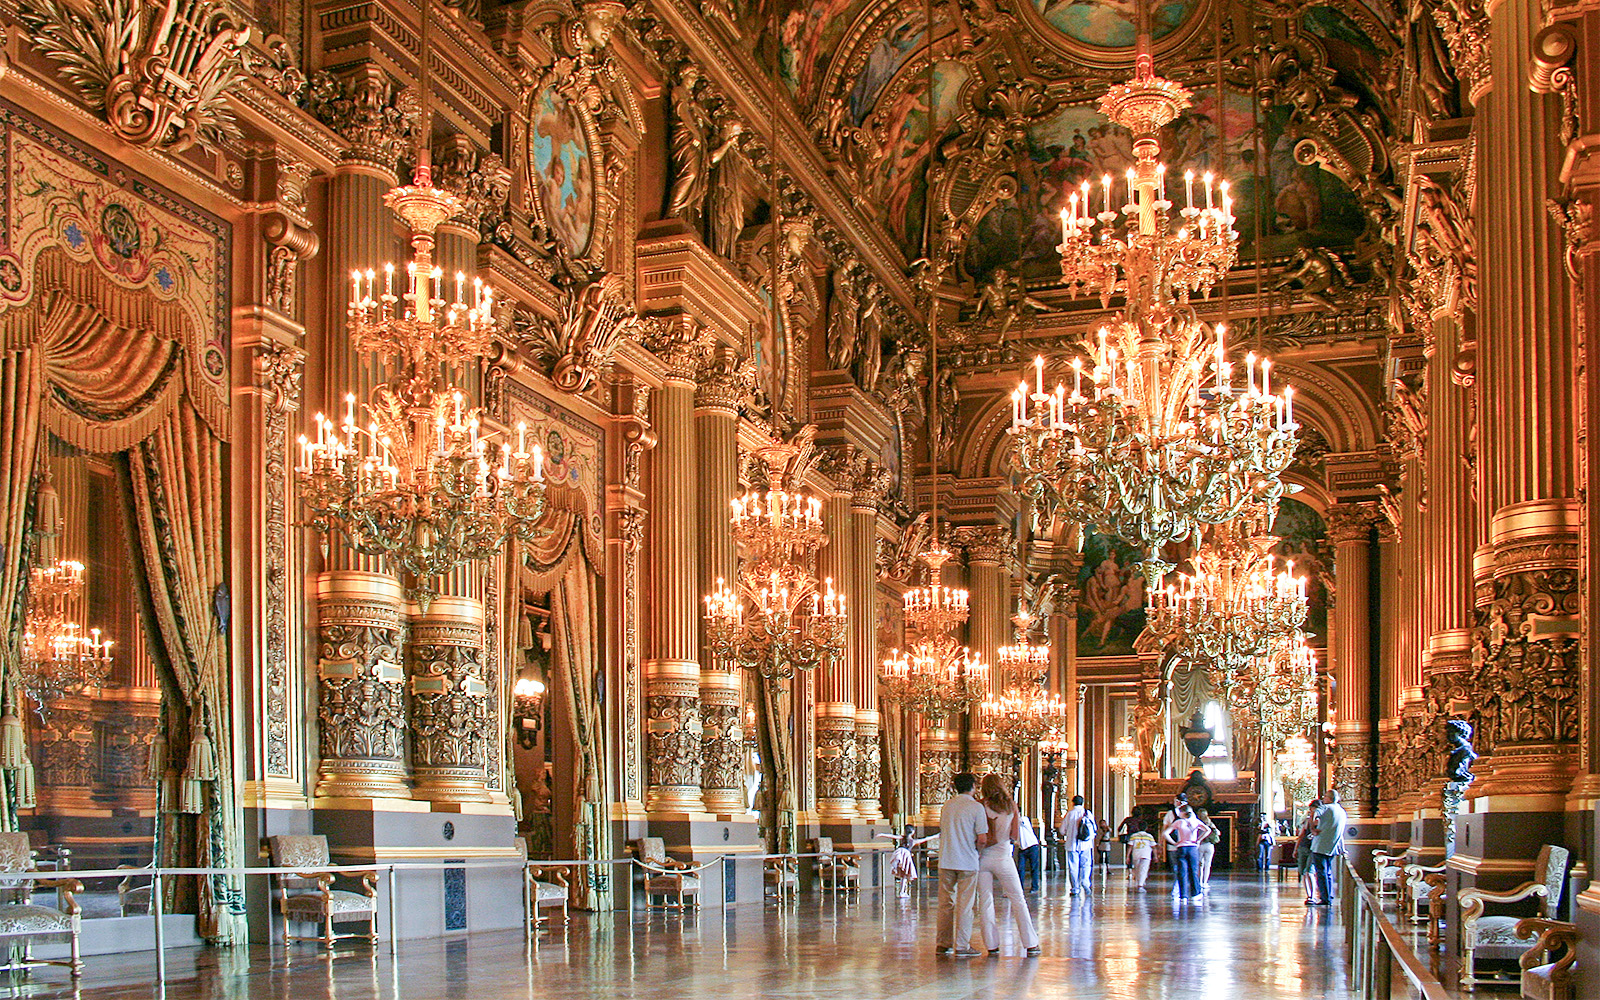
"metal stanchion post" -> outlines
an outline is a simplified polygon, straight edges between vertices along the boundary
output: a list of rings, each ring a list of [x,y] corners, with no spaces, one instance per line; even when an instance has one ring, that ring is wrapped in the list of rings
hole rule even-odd
[[[162,882],[160,872],[156,871],[152,876],[151,899],[151,908],[154,918],[154,938],[156,953],[157,981],[164,996],[166,974],[164,940]]]
[[[387,882],[389,936],[391,956],[395,954],[397,949],[397,903],[395,867],[391,864],[387,869]]]

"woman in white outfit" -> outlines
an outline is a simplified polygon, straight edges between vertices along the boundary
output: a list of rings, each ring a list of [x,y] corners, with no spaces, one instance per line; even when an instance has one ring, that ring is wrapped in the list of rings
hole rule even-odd
[[[1021,882],[1013,857],[1013,844],[1019,836],[1020,815],[1012,795],[1001,776],[992,772],[984,777],[979,800],[984,806],[989,819],[989,832],[980,854],[978,875],[979,913],[983,937],[991,955],[999,953],[999,937],[996,925],[995,897],[996,891],[1009,900],[1019,939],[1029,957],[1040,955],[1039,940],[1024,896]]]
[[[1207,828],[1207,832],[1199,847],[1199,882],[1202,892],[1207,891],[1216,846],[1220,841],[1220,830],[1208,815],[1207,810],[1197,810],[1197,817]]]

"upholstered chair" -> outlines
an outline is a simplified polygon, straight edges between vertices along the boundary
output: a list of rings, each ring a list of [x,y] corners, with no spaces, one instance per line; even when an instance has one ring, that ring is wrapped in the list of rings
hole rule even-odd
[[[1535,943],[1519,959],[1521,996],[1526,1000],[1574,1000],[1574,966],[1577,958],[1578,930],[1575,924],[1541,918],[1527,918],[1518,923],[1515,932],[1519,937],[1536,937]],[[1562,958],[1550,961],[1550,952],[1559,947],[1565,949]]]
[[[377,869],[342,874],[327,871],[331,864],[327,838],[321,835],[279,835],[269,839],[273,867],[297,870],[292,874],[278,874],[276,880],[285,942],[316,940],[330,947],[335,941],[363,937],[374,944],[379,940],[376,893]],[[335,923],[365,922],[369,926],[366,934],[336,934]],[[291,931],[295,922],[321,924],[321,933],[309,936],[296,936]],[[354,891],[334,888],[338,875],[359,876],[359,885]]]
[[[816,869],[819,882],[826,888],[845,891],[860,890],[861,859],[859,854],[843,854],[835,852],[832,837],[819,837],[815,839]]]
[[[1397,894],[1404,865],[1407,859],[1404,853],[1395,854],[1374,850],[1371,855],[1375,873],[1374,879],[1376,892],[1379,898]]]
[[[0,874],[0,944],[7,946],[20,940],[21,949],[12,954],[10,963],[0,967],[1,972],[47,965],[68,967],[74,980],[80,976],[82,969],[80,954],[81,907],[74,895],[83,891],[82,883],[70,878],[38,878],[32,875],[8,878]],[[29,873],[37,871],[34,854],[26,833],[0,833],[0,873]],[[31,944],[38,939],[69,941],[70,953],[68,960],[34,959],[31,953]],[[34,904],[33,895],[35,888],[53,888],[57,890],[57,907]]]
[[[118,884],[117,888],[120,916],[147,916],[151,911],[153,881],[149,878],[147,870],[131,865],[119,865],[117,870],[125,870],[129,872]]]
[[[1539,900],[1539,917],[1553,919],[1559,907],[1569,852],[1561,847],[1546,844],[1538,854],[1534,869],[1535,879],[1503,893],[1474,888],[1463,890],[1457,896],[1460,909],[1460,985],[1463,990],[1472,991],[1479,985],[1506,985],[1507,979],[1479,974],[1477,963],[1484,960],[1519,961],[1537,941],[1538,933],[1531,929],[1526,935],[1520,932],[1521,915],[1485,914],[1487,904],[1507,905],[1533,899]]]
[[[764,862],[764,891],[771,891],[778,901],[796,898],[798,893],[798,867],[796,859],[791,857],[771,857]]]
[[[1425,924],[1429,918],[1430,908],[1429,903],[1431,894],[1436,887],[1444,885],[1446,865],[1428,866],[1409,862],[1403,866],[1401,874],[1397,916],[1412,923]]]
[[[560,909],[564,924],[568,921],[569,884],[567,870],[564,866],[546,866],[530,865],[525,868],[525,889],[529,928],[534,929],[544,925],[547,919],[541,911],[552,909]]]
[[[688,871],[692,866],[669,857],[666,853],[663,838],[647,837],[638,841],[638,858],[645,871],[645,888],[647,905],[655,905],[653,899],[658,896],[663,898],[662,907],[682,910],[687,908],[689,898],[697,905],[700,893],[700,876],[696,873]],[[676,903],[665,902],[675,898]]]

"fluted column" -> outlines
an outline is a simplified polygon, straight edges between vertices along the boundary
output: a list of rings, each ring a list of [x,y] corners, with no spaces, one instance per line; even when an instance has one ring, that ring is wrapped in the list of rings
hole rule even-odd
[[[968,585],[970,592],[969,644],[989,668],[989,694],[999,690],[1008,679],[1001,676],[997,661],[998,648],[1011,640],[1009,620],[1011,612],[1006,596],[1008,582],[1003,566],[1006,544],[1004,531],[996,526],[958,528],[952,537],[966,549],[968,560]],[[968,743],[967,769],[980,776],[993,771],[1009,772],[1009,759],[1004,745],[988,730],[977,725],[982,719],[981,708],[975,707]]]
[[[879,506],[889,481],[887,475],[874,468],[867,468],[854,480],[849,515],[849,526],[852,554],[849,579],[849,663],[855,679],[856,811],[862,822],[882,821],[882,768],[881,717],[878,706],[878,652],[876,648],[878,624],[877,573],[876,559]]]
[[[730,518],[730,502],[737,493],[737,407],[746,390],[734,358],[722,358],[703,365],[698,373],[694,412],[697,520],[697,594],[710,594],[721,580],[731,584],[738,568]],[[723,814],[744,810],[743,763],[743,718],[738,667],[715,663],[703,638],[700,650],[700,711],[702,727],[702,763],[701,784],[706,811]]]
[[[1478,248],[1483,248],[1479,342],[1483,397],[1493,408],[1484,412],[1482,443],[1491,511],[1489,538],[1494,547],[1493,602],[1489,612],[1488,643],[1475,688],[1483,722],[1480,743],[1494,748],[1474,794],[1566,794],[1576,770],[1580,714],[1578,567],[1580,515],[1576,485],[1578,343],[1567,280],[1562,270],[1562,234],[1545,207],[1558,192],[1563,153],[1560,131],[1561,98],[1533,93],[1526,82],[1543,8],[1537,0],[1503,0],[1491,10],[1490,62],[1494,88],[1477,104],[1478,191]],[[1525,797],[1513,808],[1527,811]]]
[[[487,689],[483,673],[484,604],[470,597],[440,595],[434,598],[425,612],[413,607],[409,616],[408,655],[410,671],[410,715],[412,772],[415,778],[414,797],[439,802],[488,802],[486,762],[489,726]]]
[[[650,516],[645,528],[650,560],[651,656],[646,665],[649,784],[646,807],[654,813],[696,811],[701,808],[702,740],[699,694],[699,596],[695,591],[698,561],[695,538],[697,522],[694,425],[695,367],[692,358],[682,358],[656,395],[654,412],[658,443],[650,454]]]
[[[405,755],[406,705],[402,650],[402,596],[400,584],[390,576],[351,570],[323,572],[318,579],[318,673],[320,758],[316,796],[347,798],[410,798],[408,762]]]
[[[856,817],[856,793],[855,672],[847,642],[845,659],[815,671],[816,809],[820,819],[846,823]],[[845,492],[828,495],[823,502],[823,524],[829,540],[818,555],[818,577],[824,590],[829,579],[837,590],[848,585],[854,562],[854,539],[851,529],[851,493]],[[853,595],[847,595],[847,606],[852,612],[860,607]]]
[[[1328,518],[1328,536],[1335,545],[1336,600],[1331,640],[1336,691],[1336,772],[1333,779],[1351,817],[1369,819],[1374,815],[1376,800],[1373,747],[1374,719],[1369,581],[1373,511],[1363,505],[1333,507]]]
[[[1057,586],[1054,609],[1047,624],[1052,666],[1051,690],[1069,706],[1065,714],[1063,742],[1065,747],[1058,762],[1060,794],[1068,801],[1077,791],[1079,783],[1078,769],[1080,756],[1079,745],[1078,716],[1075,707],[1077,685],[1077,622],[1079,591],[1076,583],[1079,557],[1068,565],[1067,582]]]

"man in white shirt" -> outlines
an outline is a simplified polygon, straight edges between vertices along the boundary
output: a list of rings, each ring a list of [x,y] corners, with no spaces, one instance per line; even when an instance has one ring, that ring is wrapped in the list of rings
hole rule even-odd
[[[1089,895],[1091,884],[1091,866],[1098,825],[1081,795],[1074,795],[1071,806],[1058,829],[1067,846],[1067,866],[1070,882],[1070,894]]]
[[[971,795],[976,780],[972,774],[964,772],[954,776],[953,783],[956,794],[943,805],[940,816],[939,879],[936,942],[938,954],[952,953],[959,958],[975,957],[980,953],[971,947],[971,933],[976,912],[979,848],[988,835],[988,819],[984,807]]]
[[[1024,814],[1020,816],[1019,833],[1017,842],[1019,877],[1030,882],[1029,892],[1039,892],[1043,847],[1028,817]]]

